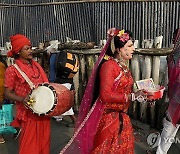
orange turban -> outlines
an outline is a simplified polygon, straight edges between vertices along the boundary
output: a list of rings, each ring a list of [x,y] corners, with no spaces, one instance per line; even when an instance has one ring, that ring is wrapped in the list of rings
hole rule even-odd
[[[12,48],[13,49],[6,54],[10,57],[13,57],[13,55],[19,53],[22,48],[26,45],[30,45],[31,47],[31,43],[29,39],[25,36],[21,34],[17,34],[12,36],[11,35],[10,39],[12,47]]]

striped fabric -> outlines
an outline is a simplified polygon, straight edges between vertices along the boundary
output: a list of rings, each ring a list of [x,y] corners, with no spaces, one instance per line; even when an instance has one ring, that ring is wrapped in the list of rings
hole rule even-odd
[[[76,73],[77,73],[79,66],[78,61],[74,54],[68,52],[62,51],[58,53],[56,57],[56,61],[55,64],[57,77],[63,78],[65,79],[69,78],[73,78]]]

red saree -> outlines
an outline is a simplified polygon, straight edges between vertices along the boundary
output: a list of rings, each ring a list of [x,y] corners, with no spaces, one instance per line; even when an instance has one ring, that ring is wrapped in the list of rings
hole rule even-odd
[[[104,154],[108,153],[119,154],[133,154],[134,152],[134,142],[133,131],[129,116],[126,113],[129,106],[129,102],[126,102],[126,99],[125,94],[129,94],[131,92],[132,88],[133,81],[130,72],[125,73],[114,60],[109,60],[102,65],[100,72],[100,98],[105,105],[104,111],[99,123],[95,137],[94,144],[94,148],[92,152],[93,154],[100,153]],[[113,90],[113,84],[115,79],[121,72],[123,74],[121,75],[119,83],[116,89],[117,90]]]

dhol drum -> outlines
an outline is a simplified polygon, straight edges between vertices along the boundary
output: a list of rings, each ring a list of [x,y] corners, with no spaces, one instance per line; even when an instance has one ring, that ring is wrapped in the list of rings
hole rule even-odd
[[[64,86],[60,84],[54,83],[45,83],[38,85],[38,87],[34,89],[30,95],[30,99],[33,102],[29,107],[32,111],[40,116],[43,115],[50,117],[59,115],[69,110],[72,106],[74,102],[74,96],[72,92],[67,88]]]

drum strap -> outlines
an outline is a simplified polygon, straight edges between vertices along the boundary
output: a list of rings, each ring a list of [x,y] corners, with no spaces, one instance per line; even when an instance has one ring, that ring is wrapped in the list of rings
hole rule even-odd
[[[34,90],[35,86],[27,76],[19,67],[17,64],[13,64],[14,66],[19,72],[29,85],[32,90],[33,88]]]

